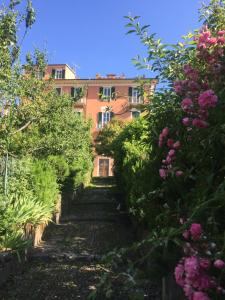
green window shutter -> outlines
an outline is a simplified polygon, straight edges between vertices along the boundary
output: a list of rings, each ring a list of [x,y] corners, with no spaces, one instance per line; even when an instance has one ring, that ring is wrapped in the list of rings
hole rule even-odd
[[[74,91],[75,91],[74,87],[71,87],[71,96],[73,99],[74,95]]]
[[[111,121],[114,116],[114,112],[110,112],[110,119]]]
[[[115,100],[114,99],[116,98],[115,91],[115,87],[112,87],[111,90],[111,99]]]
[[[100,87],[99,90],[99,99],[102,99],[103,91],[103,87]]]
[[[99,112],[98,115],[98,128],[101,128],[102,126],[102,112]]]
[[[129,87],[128,90],[128,96],[131,97],[132,97],[132,87]]]
[[[131,102],[132,102],[132,93],[133,89],[134,88],[130,87],[128,89],[128,101]]]
[[[54,69],[52,69],[52,78],[55,78],[56,70]]]
[[[62,79],[65,79],[65,70],[63,68],[62,73]]]

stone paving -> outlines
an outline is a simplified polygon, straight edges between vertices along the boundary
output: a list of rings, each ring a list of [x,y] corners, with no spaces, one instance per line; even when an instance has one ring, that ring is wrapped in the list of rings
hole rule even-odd
[[[0,300],[50,300],[54,299],[73,300],[77,299],[86,300],[90,291],[94,289],[105,267],[100,263],[100,258],[115,247],[126,246],[132,242],[134,238],[131,225],[126,214],[119,212],[117,208],[118,204],[114,198],[111,187],[104,184],[103,185],[86,188],[79,199],[71,202],[67,208],[67,214],[63,216],[59,225],[54,224],[50,224],[45,233],[42,244],[32,252],[29,263],[23,267],[23,271],[12,278],[0,291]]]

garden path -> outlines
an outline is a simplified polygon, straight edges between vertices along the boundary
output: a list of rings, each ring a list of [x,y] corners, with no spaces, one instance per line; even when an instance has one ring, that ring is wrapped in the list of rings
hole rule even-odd
[[[44,300],[61,299],[65,300],[76,299],[86,300],[90,291],[94,289],[105,267],[100,262],[101,256],[116,247],[128,245],[133,239],[133,235],[129,221],[126,215],[117,210],[117,203],[112,193],[113,187],[105,183],[86,188],[79,200],[73,202],[69,201],[69,205],[65,208],[66,214],[64,214],[59,225],[54,224],[50,224],[47,229],[43,238],[43,242],[39,247],[35,249],[31,256],[31,261],[24,268],[22,272],[11,279],[3,288],[0,292],[0,300]]]

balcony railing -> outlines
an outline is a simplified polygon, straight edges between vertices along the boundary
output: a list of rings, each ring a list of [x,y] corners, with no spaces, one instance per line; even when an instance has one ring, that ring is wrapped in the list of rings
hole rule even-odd
[[[130,96],[129,99],[129,103],[134,104],[143,104],[144,103],[144,99],[143,96]]]
[[[86,103],[86,98],[78,98],[80,99],[76,99],[74,102],[75,107],[76,106],[85,105]]]

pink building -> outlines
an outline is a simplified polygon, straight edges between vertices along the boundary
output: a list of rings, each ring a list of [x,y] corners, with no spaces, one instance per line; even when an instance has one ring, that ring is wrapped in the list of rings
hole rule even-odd
[[[117,76],[113,74],[108,74],[105,78],[98,74],[92,79],[81,79],[77,77],[73,69],[65,64],[56,64],[47,66],[45,74],[43,74],[44,79],[53,78],[56,90],[60,94],[66,93],[79,100],[74,103],[74,111],[83,115],[87,119],[92,119],[92,130],[93,142],[100,131],[113,117],[126,121],[129,121],[139,116],[141,112],[143,105],[148,100],[140,97],[137,87],[139,83],[134,78],[127,78],[123,75]],[[113,175],[112,169],[113,165],[113,159],[109,157],[95,155],[93,176],[100,176],[105,177]],[[141,80],[144,82],[144,88],[148,95],[153,93],[157,82],[156,79],[147,79],[145,78]]]

